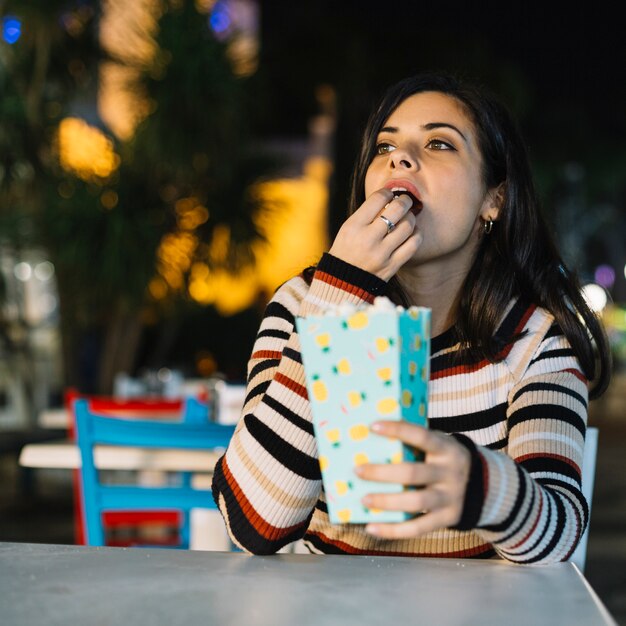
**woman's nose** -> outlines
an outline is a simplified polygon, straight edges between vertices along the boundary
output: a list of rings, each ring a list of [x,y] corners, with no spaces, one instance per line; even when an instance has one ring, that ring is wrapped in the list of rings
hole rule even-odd
[[[408,151],[397,148],[390,153],[390,167],[393,169],[399,168],[400,169],[409,169],[407,170],[418,169],[417,161]]]

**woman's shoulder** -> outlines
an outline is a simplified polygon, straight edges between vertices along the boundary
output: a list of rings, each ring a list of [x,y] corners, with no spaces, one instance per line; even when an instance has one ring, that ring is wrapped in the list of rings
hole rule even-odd
[[[304,271],[283,283],[276,289],[268,305],[268,309],[277,306],[285,307],[294,317],[299,309],[302,300],[306,297],[310,287],[310,283],[306,278]]]
[[[509,304],[496,334],[505,347],[505,360],[511,371],[518,374],[526,370],[540,353],[557,351],[555,353],[562,354],[571,352],[569,342],[550,311],[532,302],[519,298],[515,298]]]
[[[555,323],[555,319],[553,314],[546,309],[521,297],[515,297],[509,302],[498,326],[496,333],[498,340],[505,344],[515,340],[522,336],[531,335],[535,336],[547,332]]]

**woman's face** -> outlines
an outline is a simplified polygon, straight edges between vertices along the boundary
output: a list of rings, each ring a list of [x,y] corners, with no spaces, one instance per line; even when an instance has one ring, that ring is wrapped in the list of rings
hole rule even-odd
[[[418,198],[413,210],[418,209],[416,227],[423,233],[423,242],[408,265],[438,264],[444,263],[453,271],[468,271],[478,244],[481,225],[480,218],[494,219],[498,216],[493,194],[485,186],[481,173],[482,161],[474,125],[461,103],[451,96],[435,91],[415,94],[403,101],[390,116],[378,135],[376,152],[365,176],[365,194],[367,198],[375,191],[384,187],[405,187]]]

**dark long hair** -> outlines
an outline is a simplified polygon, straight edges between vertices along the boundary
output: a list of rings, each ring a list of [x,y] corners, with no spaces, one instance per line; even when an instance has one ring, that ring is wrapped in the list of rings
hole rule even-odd
[[[551,312],[570,343],[586,376],[593,384],[590,393],[592,398],[600,395],[608,386],[611,370],[610,350],[604,329],[583,298],[577,277],[565,267],[543,217],[533,182],[526,148],[517,127],[508,111],[495,97],[485,90],[445,74],[421,74],[401,81],[388,89],[367,123],[359,155],[353,173],[348,213],[354,212],[365,200],[365,173],[374,156],[377,136],[392,112],[409,96],[426,91],[439,92],[453,97],[463,105],[474,124],[482,157],[483,182],[489,190],[503,184],[504,190],[503,203],[491,233],[482,237],[474,260],[460,293],[455,324],[455,330],[462,345],[475,357],[496,361],[501,347],[493,337],[512,297],[518,296]],[[389,297],[397,303],[406,306],[410,304],[397,278],[389,281]]]

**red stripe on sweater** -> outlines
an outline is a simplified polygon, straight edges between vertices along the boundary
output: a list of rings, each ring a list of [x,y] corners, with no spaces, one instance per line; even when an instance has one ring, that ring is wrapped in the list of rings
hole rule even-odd
[[[221,464],[223,473],[226,480],[234,495],[240,509],[248,521],[259,535],[266,539],[274,541],[278,541],[282,538],[289,535],[304,524],[300,523],[286,528],[281,528],[271,525],[258,514],[239,486],[236,480],[232,474],[227,464],[226,457],[222,457]],[[233,519],[229,511],[228,519]]]
[[[430,379],[435,380],[451,376],[463,374],[473,373],[491,365],[493,363],[485,358],[479,362],[465,365],[456,365],[452,367],[431,373]],[[536,309],[536,305],[531,305],[525,312],[515,329],[514,335],[518,335],[524,328],[529,319]],[[514,344],[509,342],[497,355],[496,362],[505,359],[509,354]]]
[[[320,280],[331,286],[358,297],[369,303],[373,303],[375,296],[372,294],[361,288],[339,279],[325,272],[318,270],[315,275],[315,278]]]
[[[492,544],[485,544],[469,549],[442,553],[442,552],[431,553],[415,552],[417,553],[364,549],[358,549],[351,545],[339,540],[333,540],[322,534],[324,533],[308,531],[306,535],[315,535],[328,545],[332,545],[350,554],[374,556],[398,556],[442,558],[466,558],[482,554],[493,549]]]
[[[582,372],[577,369],[573,368],[568,368],[563,371],[572,374],[582,382],[586,384],[588,383],[588,379],[587,378]]]
[[[306,387],[296,382],[290,378],[281,373],[277,372],[275,376],[275,380],[284,386],[305,399],[309,399],[308,398]]]
[[[264,350],[260,350],[255,352],[251,355],[251,359],[280,359],[282,355],[281,351]]]
[[[581,474],[581,470],[580,466],[571,459],[567,457],[560,455],[552,453],[530,453],[516,458],[515,459],[516,462],[520,463],[526,460],[538,458],[548,458],[558,460],[568,464],[580,475]]]

